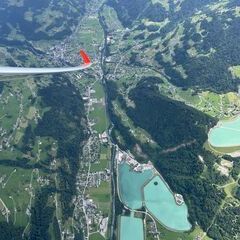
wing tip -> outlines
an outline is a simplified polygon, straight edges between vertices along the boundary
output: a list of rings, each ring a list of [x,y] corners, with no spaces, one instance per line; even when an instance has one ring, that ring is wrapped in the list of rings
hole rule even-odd
[[[90,58],[84,50],[80,50],[79,55],[80,53],[80,55],[83,60],[84,64],[88,65],[92,63],[91,62]]]

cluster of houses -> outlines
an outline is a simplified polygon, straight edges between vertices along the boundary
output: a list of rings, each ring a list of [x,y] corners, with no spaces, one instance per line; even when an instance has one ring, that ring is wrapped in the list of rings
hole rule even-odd
[[[89,174],[88,182],[89,181],[88,187],[99,187],[102,181],[110,181],[110,171],[109,169],[105,169],[105,171],[101,171],[92,173]]]

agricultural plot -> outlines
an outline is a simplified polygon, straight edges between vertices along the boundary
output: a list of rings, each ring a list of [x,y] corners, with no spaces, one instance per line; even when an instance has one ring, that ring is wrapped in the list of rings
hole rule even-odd
[[[105,101],[103,89],[99,82],[96,82],[93,87],[93,93],[90,100],[91,107],[90,108],[90,115],[89,113],[90,118],[94,123],[93,129],[97,131],[98,133],[102,133],[107,129],[108,125],[108,119],[106,114],[105,105]]]
[[[109,167],[110,159],[110,148],[107,146],[102,145],[101,147],[100,154],[99,162],[94,162],[96,163],[91,164],[91,172],[95,172],[104,171],[105,169]]]
[[[108,216],[110,208],[110,183],[108,182],[102,182],[98,188],[90,188],[87,193],[88,193],[90,198],[93,199],[94,202],[102,213],[106,216]]]
[[[1,165],[0,172],[1,186],[0,184],[1,192],[0,197],[9,210],[10,211],[9,218],[12,222],[18,226],[26,226],[29,220],[29,211],[33,202],[34,192],[39,185],[38,182],[39,172],[32,169],[26,169],[15,167],[5,166]]]

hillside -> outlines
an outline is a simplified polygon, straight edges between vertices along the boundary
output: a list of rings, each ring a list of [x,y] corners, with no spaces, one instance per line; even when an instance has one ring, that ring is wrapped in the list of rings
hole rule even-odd
[[[53,40],[62,39],[71,33],[74,28],[78,23],[78,19],[83,15],[85,8],[85,0],[78,1],[74,0],[64,1],[59,1],[55,0],[51,1],[46,0],[34,2],[30,0],[14,0],[12,1],[1,1],[0,6],[0,29],[1,33],[0,40],[0,44],[10,41],[10,43],[15,44],[19,41],[30,40]]]
[[[142,44],[142,51],[141,56],[148,56],[153,64],[157,63],[156,67],[162,69],[168,77],[170,82],[179,87],[192,87],[196,89],[208,89],[219,92],[224,92],[232,90],[236,90],[240,82],[238,77],[231,72],[231,67],[240,65],[239,48],[240,5],[238,1],[225,0],[220,2],[214,0],[196,1],[198,0],[191,1],[187,0],[183,1],[151,1],[118,1],[110,0],[109,5],[115,8],[119,18],[124,26],[132,29],[131,36],[140,44]],[[151,54],[148,53],[151,48]]]

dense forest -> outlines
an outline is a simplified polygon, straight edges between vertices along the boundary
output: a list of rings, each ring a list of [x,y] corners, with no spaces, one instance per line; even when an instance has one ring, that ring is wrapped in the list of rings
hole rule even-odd
[[[4,86],[4,85],[1,81],[0,83],[0,95],[2,93]]]
[[[0,239],[9,240],[17,240],[22,239],[22,234],[24,230],[24,227],[18,227],[14,226],[12,222],[9,223],[5,222],[0,222]],[[23,239],[25,240],[24,237]]]
[[[49,186],[48,188],[44,188],[37,192],[35,198],[34,205],[31,210],[31,225],[30,230],[29,239],[40,240],[50,240],[49,227],[49,226],[52,221],[53,215],[55,208],[56,207],[52,207],[48,206],[48,198],[55,189],[51,189]]]
[[[139,82],[136,88],[130,92],[130,98],[135,102],[136,108],[129,108],[127,112],[131,119],[139,126],[147,130],[153,138],[163,149],[175,146],[179,144],[185,143],[196,140],[199,145],[201,145],[206,141],[208,130],[216,124],[216,120],[180,102],[175,101],[163,96],[159,95],[158,89],[147,80],[146,82]]]
[[[233,239],[231,236],[237,236],[237,238],[233,238],[235,239],[239,239],[240,227],[240,210],[239,203],[235,201],[229,201],[226,205],[225,203],[223,210],[218,213],[216,218],[215,223],[211,228],[208,235],[213,237],[213,239],[220,240],[224,240]]]

